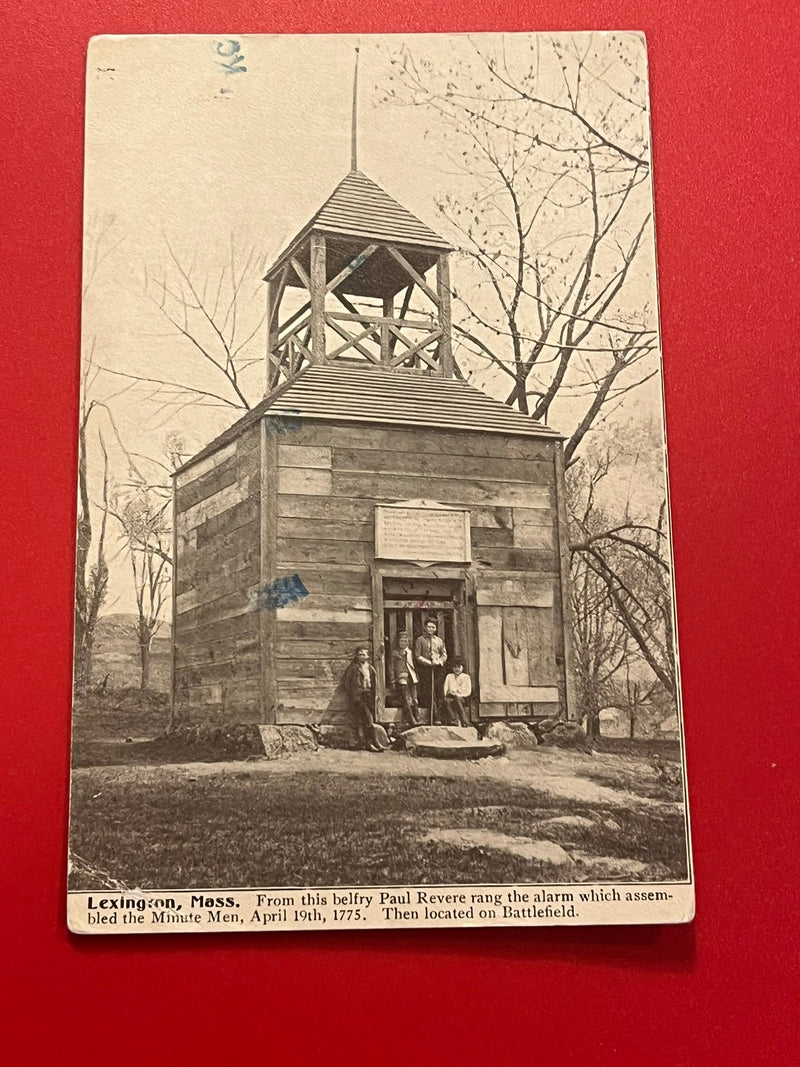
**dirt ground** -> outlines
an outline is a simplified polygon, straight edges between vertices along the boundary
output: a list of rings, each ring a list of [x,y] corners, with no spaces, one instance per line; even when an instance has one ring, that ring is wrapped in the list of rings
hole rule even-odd
[[[587,753],[542,746],[470,762],[430,759],[392,750],[379,753],[321,748],[274,759],[255,757],[215,760],[213,754],[179,750],[155,739],[163,728],[164,700],[122,692],[100,696],[76,709],[71,824],[72,888],[252,885],[490,884],[671,880],[686,877],[685,823],[677,745]]]
[[[655,760],[608,754],[588,754],[541,748],[473,762],[432,760],[391,751],[381,753],[320,749],[277,759],[94,766],[75,769],[73,779],[73,888],[96,888],[112,879],[130,886],[299,885],[371,884],[544,883],[600,881],[658,881],[686,877],[685,829],[678,782],[663,782]]]
[[[245,768],[253,778],[309,772],[324,772],[349,778],[367,776],[431,778],[470,781],[486,780],[509,785],[528,787],[556,798],[582,803],[626,807],[641,805],[663,805],[676,809],[683,806],[676,799],[654,799],[646,795],[647,786],[657,789],[658,777],[650,759],[598,753],[589,754],[542,747],[533,751],[512,751],[504,757],[472,761],[433,761],[390,750],[382,753],[328,749],[300,752],[280,760],[252,759],[241,761],[170,763],[165,764],[95,767],[91,769],[92,781],[125,783],[135,781],[142,785],[150,782],[192,780],[212,775],[240,774]],[[77,769],[74,773],[79,777],[89,770]]]

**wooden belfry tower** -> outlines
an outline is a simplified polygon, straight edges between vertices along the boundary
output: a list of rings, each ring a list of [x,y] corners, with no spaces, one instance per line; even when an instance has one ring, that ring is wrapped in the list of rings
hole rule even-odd
[[[279,256],[265,277],[268,289],[267,393],[308,366],[342,358],[390,367],[416,368],[451,378],[453,373],[448,255],[453,248],[358,169],[356,115],[357,111],[357,63],[354,87],[351,170],[319,210]],[[301,290],[304,301],[299,308],[287,310],[289,291]],[[418,296],[426,309],[410,316],[411,301]]]
[[[263,400],[186,462],[174,475],[173,705],[175,722],[236,729],[245,723],[339,728],[353,717],[342,677],[357,647],[369,648],[376,671],[376,715],[384,722],[402,721],[402,705],[391,667],[401,631],[416,641],[432,618],[451,658],[460,657],[473,681],[472,722],[575,715],[569,645],[569,555],[562,438],[557,432],[454,376],[447,243],[362,173],[357,166],[354,125],[351,171],[275,262],[266,277],[269,296],[266,394]]]

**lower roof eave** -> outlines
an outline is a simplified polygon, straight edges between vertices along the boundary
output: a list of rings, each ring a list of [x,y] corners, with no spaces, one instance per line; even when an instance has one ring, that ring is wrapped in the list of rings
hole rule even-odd
[[[507,426],[497,426],[487,425],[479,427],[456,420],[433,421],[433,419],[408,417],[401,421],[390,417],[373,414],[363,416],[330,412],[299,412],[288,409],[272,408],[262,414],[262,418],[293,419],[308,421],[331,421],[399,427],[411,426],[444,431],[456,430],[475,434],[488,433],[513,437],[527,437],[565,440],[565,435],[547,426],[539,425],[532,427],[511,428]]]
[[[182,474],[194,465],[235,440],[243,433],[264,420],[284,421],[289,420],[335,422],[382,427],[392,426],[401,428],[410,426],[446,432],[455,431],[477,434],[483,433],[502,436],[565,441],[565,435],[547,426],[537,425],[531,428],[513,428],[488,425],[479,428],[454,420],[435,422],[429,419],[406,418],[401,421],[372,414],[368,416],[346,415],[333,412],[303,412],[271,407],[261,412],[253,411],[230,427],[173,472],[172,477]]]

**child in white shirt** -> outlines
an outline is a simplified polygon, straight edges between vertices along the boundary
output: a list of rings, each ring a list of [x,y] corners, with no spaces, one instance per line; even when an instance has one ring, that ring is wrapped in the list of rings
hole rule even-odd
[[[469,725],[469,711],[472,686],[470,675],[465,671],[463,660],[457,658],[452,661],[452,671],[446,676],[444,684],[444,700],[446,717],[449,725],[459,725],[464,727]]]

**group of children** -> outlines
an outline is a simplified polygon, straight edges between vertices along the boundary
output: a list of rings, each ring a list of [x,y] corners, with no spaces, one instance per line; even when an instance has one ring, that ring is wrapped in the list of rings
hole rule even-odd
[[[404,631],[398,634],[396,647],[391,650],[389,661],[389,684],[400,696],[404,726],[408,728],[420,725],[439,724],[469,726],[472,683],[461,658],[452,659],[450,672],[446,672],[447,652],[444,642],[438,634],[436,621],[430,617],[425,623],[424,631],[412,645],[411,635]],[[382,750],[374,720],[375,710],[376,672],[370,661],[369,649],[363,647],[358,649],[345,675],[345,687],[350,700],[359,741],[362,746],[374,751]]]

